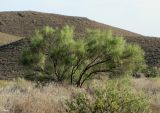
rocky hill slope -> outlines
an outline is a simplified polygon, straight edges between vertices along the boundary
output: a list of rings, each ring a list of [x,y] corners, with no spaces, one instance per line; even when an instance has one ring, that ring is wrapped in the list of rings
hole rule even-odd
[[[35,29],[42,28],[40,27],[48,25],[54,28],[61,27],[65,25],[67,25],[74,26],[76,31],[77,35],[81,36],[84,35],[85,32],[87,28],[98,29],[111,29],[115,35],[134,36],[139,36],[139,34],[117,28],[107,25],[103,24],[90,20],[86,18],[80,17],[76,17],[66,16],[55,14],[42,13],[38,12],[26,11],[28,12],[4,12],[0,13],[0,32],[2,32],[15,35],[18,36],[27,37],[33,33]]]
[[[22,37],[11,35],[5,33],[1,33],[0,31],[0,46],[12,43],[13,42],[17,41],[21,39],[22,39]]]
[[[154,66],[159,65],[158,61],[160,60],[160,39],[158,38],[149,37],[145,37],[139,34],[138,34],[128,31],[103,24],[87,19],[88,18],[76,17],[66,16],[54,14],[50,14],[35,12],[30,11],[26,12],[4,12],[0,13],[0,32],[11,34],[22,37],[28,37],[33,34],[35,30],[47,25],[52,27],[55,28],[60,28],[65,25],[75,26],[76,35],[77,37],[81,37],[85,35],[86,28],[87,29],[100,29],[105,30],[103,29],[108,29],[112,30],[113,34],[116,35],[122,36],[126,38],[128,42],[132,43],[136,43],[140,44],[143,49],[145,50],[146,54],[146,61],[149,65]],[[28,43],[27,38],[6,45],[0,46],[0,77],[1,79],[10,78],[21,75],[23,75],[24,71],[24,70],[23,66],[19,63],[19,58],[24,47],[28,46]],[[4,39],[2,37],[0,40]]]

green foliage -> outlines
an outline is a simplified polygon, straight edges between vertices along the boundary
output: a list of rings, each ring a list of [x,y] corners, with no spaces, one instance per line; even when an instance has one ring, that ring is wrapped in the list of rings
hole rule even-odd
[[[92,103],[88,97],[86,97],[88,96],[82,93],[78,93],[77,95],[74,95],[73,99],[70,101],[69,99],[66,104],[68,108],[67,107],[67,112],[72,113],[91,113],[92,109],[93,109],[91,103]]]
[[[61,29],[57,29],[55,30],[49,27],[46,27],[41,30],[36,32],[34,36],[31,39],[31,46],[23,53],[22,58],[22,64],[26,65],[44,75],[49,75],[57,81],[61,82],[65,80],[70,80],[70,84],[75,84],[78,86],[82,86],[86,80],[93,78],[96,74],[102,73],[107,74],[112,77],[118,75],[118,76],[133,72],[134,70],[139,69],[143,66],[144,60],[144,53],[141,48],[137,45],[131,44],[127,44],[125,40],[121,37],[113,37],[111,31],[89,30],[85,38],[77,39],[74,36],[74,31],[72,27],[66,26]]]
[[[147,67],[144,71],[143,69],[143,73],[144,73],[146,77],[160,77],[160,68],[156,67]]]
[[[67,101],[66,106],[67,104],[67,111],[70,113],[148,113],[152,112],[150,110],[149,100],[148,102],[147,99],[142,93],[136,93],[130,89],[131,88],[127,86],[129,85],[123,82],[125,81],[118,82],[120,81],[114,81],[110,80],[112,81],[108,81],[105,88],[99,87],[94,88],[92,93],[90,94],[91,93],[84,94],[86,93],[79,93],[73,96],[72,95],[72,99]]]

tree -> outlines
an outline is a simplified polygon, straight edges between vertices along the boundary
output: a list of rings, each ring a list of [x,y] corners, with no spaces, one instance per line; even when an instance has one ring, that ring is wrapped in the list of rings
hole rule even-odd
[[[46,27],[41,30],[36,32],[34,36],[31,39],[31,46],[23,53],[22,58],[22,63],[25,65],[29,65],[33,70],[41,75],[41,76],[50,77],[54,80],[62,82],[64,80],[70,80],[70,84],[76,84],[78,87],[83,85],[86,80],[91,79],[95,75],[103,73],[113,77],[113,76],[118,75],[122,75],[127,73],[132,72],[137,69],[140,69],[144,63],[144,53],[142,49],[137,45],[133,44],[129,44],[121,37],[113,37],[111,31],[88,30],[87,35],[83,38],[78,38],[80,39],[74,37],[74,31],[72,27],[66,26],[61,29],[53,29],[49,27]]]

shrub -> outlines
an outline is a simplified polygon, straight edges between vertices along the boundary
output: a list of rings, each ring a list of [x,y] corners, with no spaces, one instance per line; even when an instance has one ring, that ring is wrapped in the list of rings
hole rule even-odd
[[[146,77],[160,77],[160,68],[156,67],[148,67],[144,70],[143,71]]]
[[[141,68],[144,62],[144,53],[141,48],[137,45],[133,44],[129,44],[121,37],[113,37],[111,32],[107,31],[93,30],[89,31],[85,38],[77,39],[74,36],[74,31],[72,27],[67,26],[60,29],[55,30],[49,27],[45,27],[45,28],[41,30],[36,32],[34,36],[31,39],[31,46],[23,53],[22,58],[22,63],[29,66],[29,68],[33,70],[34,74],[40,73],[44,76],[49,76],[55,79],[51,79],[60,82],[66,80],[70,80],[70,84],[76,84],[77,86],[81,86],[88,80],[92,78],[96,75],[100,73],[106,74],[113,77],[117,75],[123,75],[129,72],[132,72],[137,69]],[[35,80],[39,80],[36,77]]]
[[[100,87],[93,89],[92,88],[93,92],[91,94],[89,93],[85,94],[83,93],[79,93],[73,96],[72,95],[72,99],[67,101],[66,106],[67,104],[67,112],[72,113],[148,113],[152,112],[150,110],[149,100],[148,102],[147,99],[142,93],[136,93],[133,91],[128,87],[127,88],[125,83],[124,86],[121,81],[121,83],[113,81],[109,81],[106,86],[105,88]]]

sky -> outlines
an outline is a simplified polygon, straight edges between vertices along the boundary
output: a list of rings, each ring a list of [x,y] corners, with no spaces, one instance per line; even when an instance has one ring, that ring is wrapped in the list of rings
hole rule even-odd
[[[120,28],[121,28],[138,33],[143,35],[150,36],[155,36],[160,37],[160,0],[0,0],[0,11],[23,11],[28,10],[44,12],[60,14],[72,16],[79,16],[86,17],[93,20],[110,25]]]

